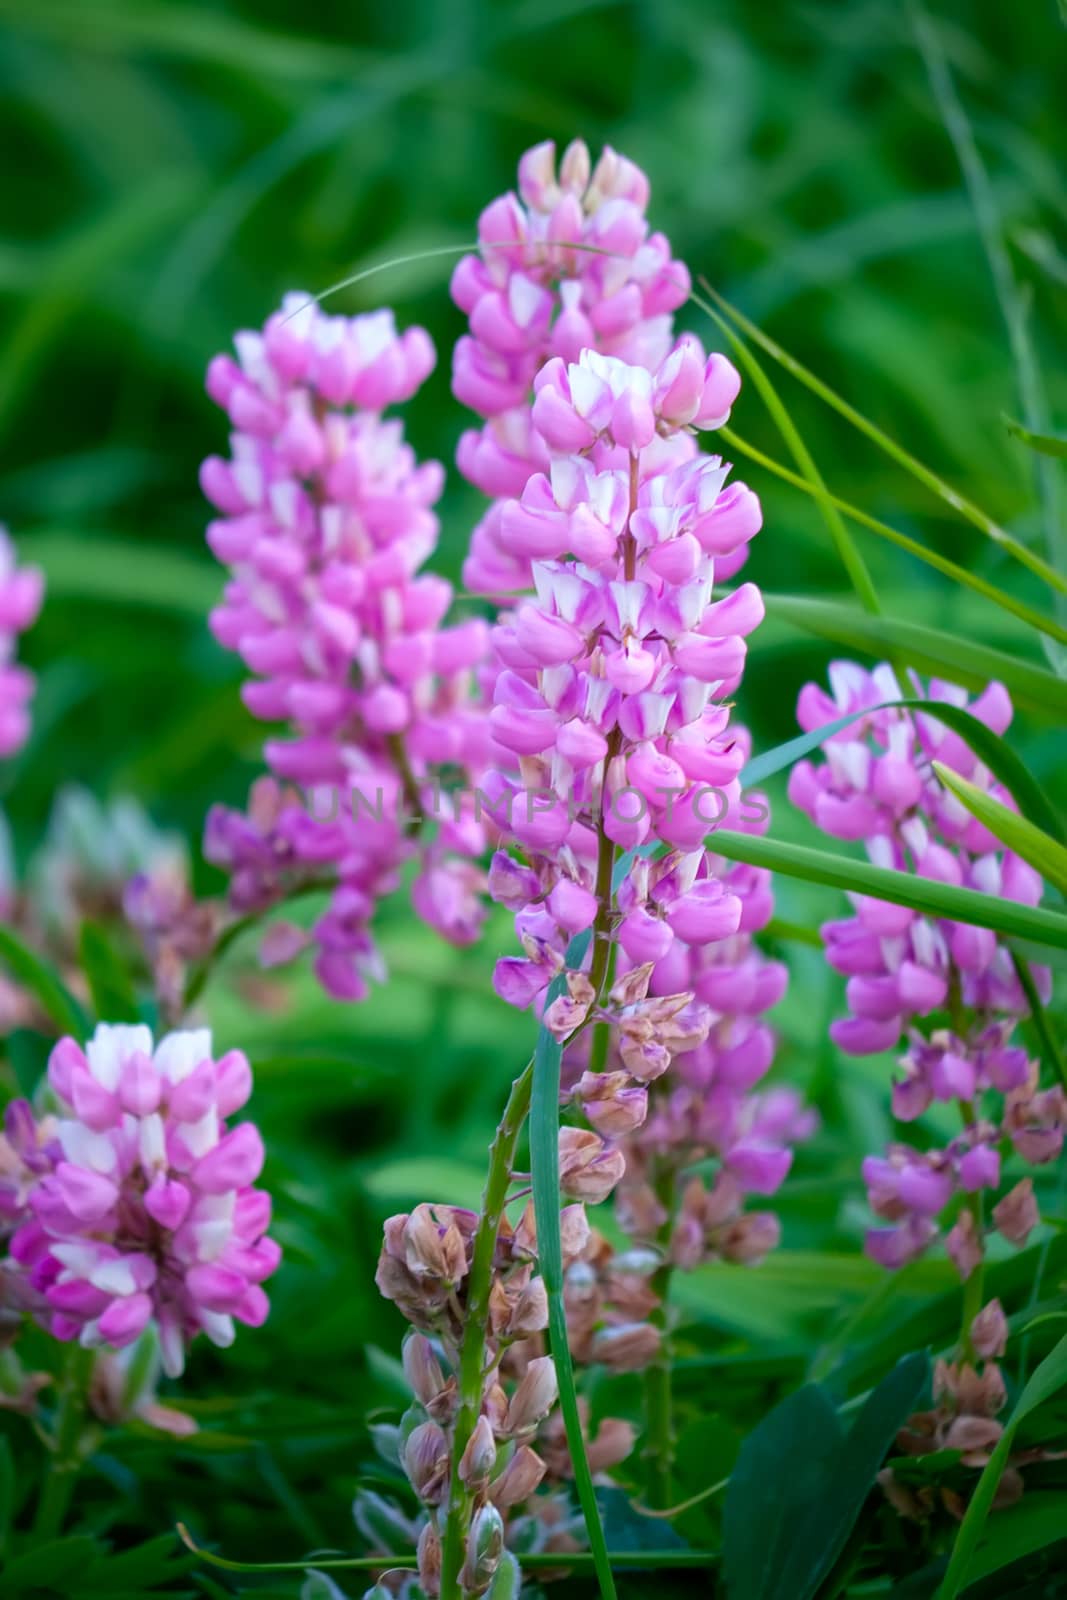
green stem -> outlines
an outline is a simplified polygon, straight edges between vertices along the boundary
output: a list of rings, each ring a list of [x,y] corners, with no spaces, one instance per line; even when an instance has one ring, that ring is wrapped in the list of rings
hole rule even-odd
[[[982,1192],[978,1190],[967,1197],[965,1208],[972,1216],[976,1236],[982,1255],[963,1285],[959,1347],[961,1360],[973,1364],[976,1358],[971,1332],[972,1323],[982,1308],[984,1281],[984,1212]],[[971,1101],[961,1100],[959,1106],[965,1129],[973,1126],[977,1120],[976,1108]],[[961,1032],[962,1022],[957,988],[954,984],[950,994],[950,1004],[953,1014],[953,1023],[957,1033]]]
[[[533,1078],[532,1060],[514,1082],[490,1149],[489,1164],[480,1217],[475,1235],[467,1290],[466,1323],[460,1352],[459,1405],[454,1428],[452,1474],[443,1545],[440,1600],[458,1600],[460,1592],[458,1580],[471,1516],[472,1497],[459,1475],[460,1461],[480,1416],[485,1376],[490,1294],[493,1278],[493,1261],[519,1135],[529,1109]]]
[[[94,1352],[75,1345],[69,1351],[60,1383],[50,1458],[45,1472],[33,1527],[35,1542],[43,1543],[55,1538],[61,1531],[69,1506],[81,1460],[80,1448],[85,1417],[87,1390],[93,1367]]]
[[[315,879],[307,882],[295,888],[281,900],[275,902],[264,911],[250,913],[239,918],[223,930],[210,952],[190,975],[181,1005],[182,1016],[188,1012],[201,995],[219,961],[244,933],[261,924],[266,917],[284,905],[309,895],[328,891],[336,887],[333,879]]]

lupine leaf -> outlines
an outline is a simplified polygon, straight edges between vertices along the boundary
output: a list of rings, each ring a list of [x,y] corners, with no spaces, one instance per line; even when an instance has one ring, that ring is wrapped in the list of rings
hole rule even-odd
[[[725,1507],[724,1571],[730,1600],[809,1600],[832,1568],[846,1542],[895,1435],[917,1401],[927,1378],[928,1360],[924,1352],[905,1356],[869,1397],[844,1438],[836,1412],[820,1388],[811,1384],[795,1392],[766,1417],[745,1441],[730,1480]]]
[[[1025,860],[1063,893],[1067,894],[1067,849],[1055,839],[975,785],[936,760],[931,764],[940,781],[955,795],[971,814],[1010,849]]]
[[[975,891],[936,882],[915,875],[874,866],[829,852],[726,830],[718,830],[706,837],[707,847],[731,859],[781,872],[785,875],[897,903],[926,914],[987,928],[1007,938],[1018,938],[1057,949],[1067,949],[1067,916],[1040,907],[1032,908]]]
[[[925,715],[948,726],[963,737],[975,755],[1013,795],[1023,814],[1062,842],[1065,836],[1064,826],[1051,802],[1025,765],[1003,738],[965,709],[940,701],[906,698],[883,703],[869,710],[847,714],[809,733],[802,734],[750,760],[740,774],[741,788],[752,788],[820,747],[834,734],[874,711],[897,708]]]
[[[954,1544],[947,1571],[937,1594],[936,1600],[954,1600],[963,1587],[979,1544],[1002,1475],[1013,1447],[1016,1432],[1027,1416],[1050,1398],[1067,1383],[1067,1337],[1066,1335],[1032,1373],[974,1490]]]
[[[980,643],[896,617],[867,615],[847,605],[806,596],[764,593],[768,615],[825,640],[880,658],[893,651],[918,670],[944,676],[965,688],[981,690],[993,679],[1004,683],[1017,703],[1056,721],[1067,721],[1067,683],[1038,665]]]
[[[51,966],[33,952],[9,929],[0,926],[0,961],[24,987],[32,993],[46,1014],[61,1033],[70,1033],[83,1038],[88,1031],[88,1020],[81,1005],[63,984]]]

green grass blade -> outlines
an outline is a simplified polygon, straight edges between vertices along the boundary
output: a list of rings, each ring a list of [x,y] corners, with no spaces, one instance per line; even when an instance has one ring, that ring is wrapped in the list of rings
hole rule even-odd
[[[764,593],[768,614],[827,641],[883,659],[892,652],[903,656],[916,670],[942,675],[964,687],[980,691],[994,678],[1005,684],[1017,704],[1062,723],[1067,720],[1067,684],[1043,667],[977,642],[896,617],[866,615],[845,604],[802,596]]]
[[[1027,959],[1019,950],[1013,949],[1011,953],[1012,961],[1030,1008],[1030,1022],[1040,1042],[1042,1053],[1049,1061],[1062,1087],[1067,1091],[1067,1065],[1054,1030],[1039,994]]]
[[[25,988],[30,991],[61,1034],[70,1034],[82,1041],[88,1036],[89,1022],[81,1005],[60,980],[53,968],[34,953],[8,929],[0,926],[0,961]]]
[[[987,928],[1007,938],[1029,939],[1033,944],[1067,950],[1067,915],[1042,908],[1031,908],[990,895],[921,878],[908,873],[874,866],[826,851],[728,830],[717,830],[706,837],[705,845],[728,859],[774,870],[790,877],[900,904],[925,914]]]
[[[835,548],[859,600],[869,613],[878,614],[880,607],[874,585],[861,555],[836,508],[812,457],[771,381],[753,353],[724,318],[706,301],[695,293],[690,297],[716,324],[723,333],[754,384],[819,505]]]
[[[1004,413],[1003,421],[1010,434],[1031,449],[1041,454],[1059,458],[1067,458],[1067,437],[1039,433],[1035,432]]]
[[[79,938],[79,962],[88,983],[97,1020],[110,1022],[136,1022],[141,1019],[130,975],[104,927],[98,923],[86,920],[82,925]]]
[[[935,760],[932,764],[937,777],[960,801],[972,815],[1009,849],[1024,859],[1063,894],[1067,894],[1067,850],[1052,837],[975,785]]]
[[[806,387],[841,415],[940,499],[1060,594],[1067,594],[1067,578],[1001,527],[987,514],[939,477],[821,380],[716,291],[705,285],[719,309],[767,354]]]
[[[1036,630],[1060,642],[1067,643],[1067,628],[976,574],[934,551],[925,545],[834,495],[829,494],[830,503],[844,516],[950,578],[961,586],[972,590],[999,607],[1013,614]],[[731,428],[723,427],[718,434],[731,448],[805,493],[813,496],[815,490],[807,480],[740,438]]]
[[[800,735],[750,760],[740,774],[742,788],[752,788],[822,746],[831,736],[876,711],[897,708],[930,717],[948,727],[965,739],[972,751],[1014,797],[1022,812],[1061,843],[1065,842],[1064,825],[1047,795],[1005,740],[967,710],[947,703],[917,698],[903,698],[843,716],[809,733]]]
[[[44,571],[49,600],[83,600],[169,611],[196,619],[200,624],[221,594],[223,572],[211,562],[156,543],[126,541],[95,531],[80,535],[57,528],[19,534],[20,555]]]
[[[549,1301],[549,1338],[558,1380],[560,1402],[576,1483],[602,1600],[615,1600],[616,1592],[583,1437],[564,1309],[559,1177],[559,1109],[561,1045],[543,1024],[536,1043],[530,1122],[530,1143],[533,1193],[540,1269]],[[568,965],[579,965],[590,938],[587,934],[572,942],[567,953]],[[566,986],[562,975],[549,987],[546,1008]]]
[[[1017,1430],[1028,1415],[1053,1396],[1067,1381],[1067,1337],[1064,1337],[1032,1373],[978,1482],[955,1540],[947,1571],[936,1596],[936,1600],[956,1600],[964,1586],[971,1563],[979,1543],[1003,1472],[1011,1452]]]
[[[1027,426],[1034,430],[1047,430],[1049,418],[1045,394],[1029,328],[1028,307],[1015,276],[993,190],[966,113],[958,95],[937,33],[918,0],[909,0],[913,25],[934,97],[960,167],[1008,336],[1017,388]],[[1059,481],[1052,463],[1039,459],[1035,464],[1035,477],[1043,512],[1046,549],[1053,565],[1062,569],[1067,565],[1060,515]]]

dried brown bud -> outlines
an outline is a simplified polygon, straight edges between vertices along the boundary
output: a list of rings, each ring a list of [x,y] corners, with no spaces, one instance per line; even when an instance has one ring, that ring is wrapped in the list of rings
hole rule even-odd
[[[558,1398],[558,1383],[554,1361],[547,1355],[532,1360],[512,1396],[507,1410],[503,1431],[505,1436],[514,1437],[533,1430],[548,1413]]]
[[[469,1487],[486,1482],[496,1460],[496,1447],[492,1425],[483,1414],[478,1420],[464,1450],[459,1463],[459,1475],[463,1483]]]
[[[546,1467],[540,1456],[526,1445],[522,1445],[514,1453],[504,1470],[490,1485],[490,1498],[495,1505],[504,1508],[522,1503],[534,1493],[545,1475]]]
[[[441,1504],[447,1490],[450,1466],[448,1442],[443,1431],[437,1423],[428,1420],[415,1428],[405,1441],[401,1451],[404,1470],[418,1497],[428,1505]]]
[[[430,1340],[423,1335],[415,1332],[409,1332],[405,1337],[402,1348],[402,1359],[405,1375],[413,1393],[424,1406],[429,1406],[444,1388],[445,1380]]]
[[[658,1355],[661,1343],[660,1330],[652,1324],[637,1322],[602,1328],[597,1332],[592,1342],[592,1358],[617,1372],[638,1371],[648,1366]]]
[[[432,1522],[428,1522],[420,1533],[417,1546],[417,1556],[419,1581],[428,1596],[435,1597],[439,1595],[442,1557],[441,1541],[436,1528]]]
[[[625,1172],[625,1159],[621,1151],[608,1148],[598,1134],[585,1129],[565,1127],[560,1130],[559,1147],[560,1186],[563,1192],[577,1199],[597,1203],[606,1199]]]
[[[992,1216],[994,1225],[1000,1233],[1012,1243],[1024,1244],[1030,1232],[1039,1223],[1039,1214],[1034,1196],[1032,1179],[1024,1178],[993,1208]]]

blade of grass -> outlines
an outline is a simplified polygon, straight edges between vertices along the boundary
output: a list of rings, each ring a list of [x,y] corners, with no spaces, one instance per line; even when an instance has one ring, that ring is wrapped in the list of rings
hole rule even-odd
[[[829,493],[829,501],[841,514],[915,557],[959,584],[974,591],[999,607],[1014,614],[1034,629],[1060,642],[1067,643],[1067,629],[1054,619],[1047,617],[1017,598],[905,534],[834,495]],[[718,430],[720,436],[731,448],[808,495],[815,495],[815,490],[807,480],[740,438],[731,428],[724,427]]]
[[[1061,1085],[1067,1091],[1067,1065],[1039,993],[1027,960],[1018,950],[1012,950],[1011,955],[1014,967],[1030,1007],[1030,1022],[1040,1041],[1043,1052],[1048,1059]]]
[[[0,926],[0,961],[35,998],[61,1034],[69,1033],[82,1040],[89,1032],[89,1023],[83,1008],[61,981],[51,966],[35,954],[8,929]]]
[[[861,555],[826,489],[826,485],[783,402],[756,357],[722,315],[695,293],[690,297],[716,324],[724,334],[763,400],[783,439],[818,502],[835,548],[858,598],[866,611],[876,616],[881,610],[872,580]]]
[[[939,477],[814,374],[702,279],[701,283],[720,310],[767,354],[806,387],[841,415],[940,499],[982,532],[1007,553],[1038,576],[1058,593],[1067,595],[1067,578],[1000,526],[986,513]]]
[[[996,1491],[1011,1452],[1017,1430],[1028,1415],[1052,1397],[1067,1381],[1067,1337],[1064,1337],[1032,1373],[975,1488],[955,1540],[947,1571],[936,1596],[936,1600],[953,1600],[962,1590],[995,1497]]]
[[[1027,305],[1015,277],[994,194],[965,110],[959,98],[936,31],[919,0],[909,0],[912,24],[937,106],[959,163],[1007,333],[1026,427],[1036,433],[1046,432],[1050,423],[1043,385],[1028,325]],[[1059,481],[1053,463],[1039,459],[1034,464],[1036,483],[1044,514],[1046,551],[1054,568],[1067,569],[1067,548],[1064,544],[1060,515]],[[1066,613],[1062,600],[1056,606],[1061,617]]]
[[[764,593],[768,614],[821,638],[878,657],[893,651],[904,656],[915,669],[945,676],[967,688],[983,690],[992,678],[1007,686],[1017,704],[1063,723],[1067,718],[1067,683],[1045,668],[977,642],[896,617],[866,615],[847,605],[803,596]]]
[[[585,1448],[569,1345],[563,1296],[563,1274],[559,1206],[559,1111],[561,1044],[542,1023],[536,1044],[529,1137],[539,1264],[549,1303],[549,1340],[558,1380],[560,1404],[574,1471],[575,1483],[587,1530],[602,1600],[615,1600],[616,1593],[602,1525]],[[589,942],[588,933],[572,941],[567,953],[568,966],[579,966]],[[563,974],[550,985],[545,1009],[566,988]]]
[[[1028,862],[1039,874],[1063,893],[1067,895],[1067,849],[1024,817],[1011,810],[985,791],[935,760],[931,765],[938,778],[973,816],[1008,848]]]
[[[987,928],[1008,938],[1020,938],[1056,949],[1067,949],[1067,916],[1042,908],[1032,908],[969,889],[947,885],[806,846],[720,829],[706,836],[706,847],[730,859],[784,873],[783,875],[907,906],[922,913]]]
[[[1002,419],[1009,433],[1031,449],[1043,455],[1060,458],[1067,458],[1067,437],[1034,432],[1006,414],[1002,414]]]
[[[1061,843],[1065,842],[1064,826],[1051,802],[1024,764],[1003,738],[966,710],[948,703],[919,698],[901,698],[843,716],[810,732],[798,736],[751,759],[741,771],[740,780],[743,789],[754,787],[821,746],[831,737],[861,719],[881,710],[900,709],[939,721],[965,739],[972,751],[1014,797],[1022,812]]]

